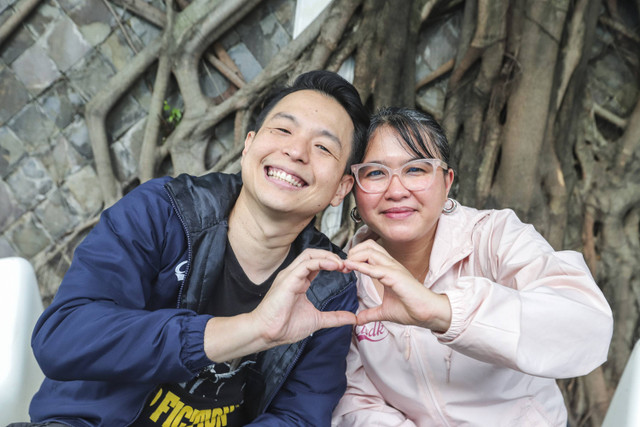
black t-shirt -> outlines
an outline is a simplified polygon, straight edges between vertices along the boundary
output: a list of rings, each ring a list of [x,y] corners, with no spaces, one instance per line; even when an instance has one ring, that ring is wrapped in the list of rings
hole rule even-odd
[[[194,378],[186,383],[161,385],[149,396],[138,418],[132,425],[137,427],[162,426],[241,426],[250,422],[250,414],[254,413],[253,402],[245,402],[245,389],[249,376],[254,380],[259,373],[254,368],[256,361],[256,353],[224,363],[214,363],[202,371]],[[223,271],[213,290],[215,296],[205,312],[215,316],[231,316],[252,311],[260,302],[270,287],[277,274],[294,259],[294,254],[291,250],[285,260],[267,280],[261,284],[255,284],[249,280],[239,263],[227,240]]]

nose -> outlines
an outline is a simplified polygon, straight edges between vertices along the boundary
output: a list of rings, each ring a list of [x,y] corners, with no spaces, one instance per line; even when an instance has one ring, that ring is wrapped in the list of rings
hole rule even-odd
[[[403,184],[398,174],[394,173],[391,177],[389,184],[385,192],[385,196],[387,199],[396,200],[408,197],[410,193]]]
[[[305,138],[299,137],[291,137],[283,147],[284,154],[291,158],[295,162],[307,163],[309,155],[308,150],[309,146],[308,142]]]

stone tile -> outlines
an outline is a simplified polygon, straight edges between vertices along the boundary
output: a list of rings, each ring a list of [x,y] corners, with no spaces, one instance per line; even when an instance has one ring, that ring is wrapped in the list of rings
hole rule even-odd
[[[0,13],[4,12],[8,7],[15,3],[16,0],[0,0]]]
[[[44,307],[47,307],[52,301],[66,272],[70,265],[68,261],[71,257],[67,258],[64,254],[58,254],[54,256],[43,265],[40,265],[36,271],[36,274],[38,278],[38,283]]]
[[[295,11],[297,5],[297,0],[273,0],[266,3],[276,18],[287,32],[291,38],[293,34]]]
[[[5,63],[10,64],[26,50],[34,44],[36,39],[32,33],[24,26],[19,26],[3,43],[0,52],[0,58],[2,58]],[[0,14],[0,25],[6,21],[14,12],[10,7]]]
[[[422,79],[430,74],[443,64],[450,60],[455,53],[458,44],[462,14],[457,13],[450,16],[448,20],[443,20],[424,30],[420,33],[417,45],[416,68],[416,82]],[[432,113],[439,119],[442,115],[446,98],[446,92],[449,78],[445,76],[420,89],[416,94],[418,104],[424,109]]]
[[[462,16],[460,12],[451,16],[449,19],[441,21],[434,25],[420,32],[416,50],[417,54],[416,61],[416,82],[420,80],[454,57],[457,48],[460,35],[460,28]]]
[[[32,94],[37,94],[41,92],[61,76],[61,75],[55,64],[47,54],[46,50],[38,44],[34,44],[13,62],[11,66],[16,76]]]
[[[108,85],[110,79],[115,73],[112,64],[107,60],[98,51],[94,50],[86,56],[67,73],[67,77],[76,91],[81,94],[84,99],[88,101],[98,92]]]
[[[3,99],[0,103],[0,127],[12,118],[11,117],[23,108],[28,103],[30,98],[29,93],[25,87],[16,77],[12,69],[0,67],[0,99]]]
[[[135,123],[120,139],[111,145],[111,152],[113,153],[114,165],[117,179],[122,182],[127,182],[133,179],[138,173],[138,166],[141,148],[144,137],[145,128],[147,120],[144,118]]]
[[[64,11],[68,13],[72,11],[73,9],[86,2],[86,0],[56,0],[56,1]]]
[[[144,109],[133,96],[127,94],[118,101],[118,102],[110,112],[106,122],[107,132],[111,142],[119,138],[134,124],[146,115]]]
[[[9,241],[2,236],[0,236],[0,258],[12,257],[17,256],[17,253],[14,248],[10,245]]]
[[[58,240],[74,227],[79,224],[80,218],[77,211],[70,206],[59,190],[55,189],[48,194],[47,199],[42,203],[38,205],[34,212],[36,217],[54,240]]]
[[[73,20],[86,40],[93,46],[96,46],[104,41],[108,37],[112,30],[117,24],[116,19],[106,6],[102,0],[85,0],[80,2],[68,12],[69,17]]]
[[[22,142],[14,132],[8,127],[0,127],[0,178],[4,178],[12,172],[13,172],[15,165],[26,155],[26,151]]]
[[[41,158],[42,162],[47,169],[52,178],[55,183],[60,184],[65,180],[68,175],[79,169],[84,165],[88,164],[89,160],[82,156],[69,142],[61,133],[51,138],[51,150],[49,155]]]
[[[0,181],[0,232],[3,232],[22,215],[26,211],[23,207],[19,205],[10,188],[4,181]]]
[[[201,70],[199,73],[200,79],[200,85],[204,94],[208,97],[213,98],[221,95],[229,88],[230,84],[226,78],[222,76],[219,72],[210,65],[201,63]],[[202,67],[207,67],[206,70]]]
[[[91,51],[92,47],[84,38],[73,21],[64,15],[63,17],[52,23],[48,31],[43,37],[42,42],[50,57],[61,71],[65,72],[70,68],[89,52]]]
[[[71,123],[75,115],[82,111],[84,106],[84,101],[81,96],[69,83],[68,79],[62,79],[58,81],[38,98],[38,101],[46,115],[55,123],[58,128],[62,129]]]
[[[219,123],[215,128],[212,140],[209,142],[205,151],[205,168],[210,169],[216,164],[223,155],[233,148],[234,142],[234,118],[232,114]]]
[[[101,211],[103,204],[103,199],[99,179],[92,166],[89,165],[68,176],[66,181],[62,188],[63,193],[68,200],[71,197],[78,203],[77,208],[85,219]]]
[[[52,4],[51,0],[41,2],[29,16],[24,23],[36,37],[40,37],[48,30],[52,23],[64,16],[62,11],[57,4]]]
[[[62,132],[66,139],[77,152],[85,159],[89,160],[93,159],[93,152],[86,123],[83,117],[79,116],[76,116],[71,124],[65,128]]]
[[[267,66],[271,59],[290,42],[291,37],[272,13],[266,8],[258,8],[253,12],[243,21],[237,25],[237,31],[247,48],[263,67]]]
[[[17,249],[18,255],[27,258],[33,257],[53,243],[43,228],[35,219],[32,213],[29,212],[21,218],[7,231],[6,235],[10,240],[15,248]]]
[[[36,157],[26,157],[18,166],[17,170],[9,176],[6,181],[19,204],[26,209],[31,209],[45,199],[46,193],[53,188],[53,182],[48,172],[42,163]]]
[[[151,42],[162,35],[162,30],[154,25],[133,15],[128,21],[129,26],[135,35],[142,44],[146,46]]]
[[[33,154],[37,153],[41,153],[49,148],[49,139],[52,134],[58,130],[56,126],[44,113],[38,103],[32,102],[15,115],[8,125],[25,144],[28,151]]]
[[[123,36],[121,31],[114,31],[98,48],[102,55],[112,63],[117,71],[119,71],[126,67],[131,61],[135,54]]]
[[[244,43],[240,43],[228,49],[228,53],[240,70],[246,82],[248,82],[254,79],[262,70],[263,66]]]

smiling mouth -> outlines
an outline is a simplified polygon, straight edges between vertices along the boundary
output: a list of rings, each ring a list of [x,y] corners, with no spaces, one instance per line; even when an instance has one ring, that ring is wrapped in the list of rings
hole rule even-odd
[[[285,182],[295,187],[300,188],[307,185],[303,180],[282,170],[268,167],[266,172],[269,177]]]

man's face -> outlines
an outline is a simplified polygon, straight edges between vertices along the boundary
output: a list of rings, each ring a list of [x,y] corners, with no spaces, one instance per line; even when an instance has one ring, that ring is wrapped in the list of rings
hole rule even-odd
[[[246,138],[242,161],[242,173],[244,188],[257,202],[270,210],[309,219],[329,205],[338,205],[350,190],[354,179],[344,173],[351,150],[354,127],[346,110],[333,98],[312,90],[301,90],[288,95],[275,105],[266,117],[258,133],[250,132]]]

